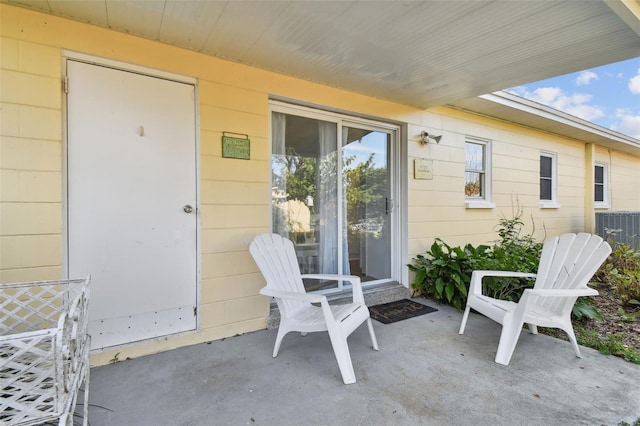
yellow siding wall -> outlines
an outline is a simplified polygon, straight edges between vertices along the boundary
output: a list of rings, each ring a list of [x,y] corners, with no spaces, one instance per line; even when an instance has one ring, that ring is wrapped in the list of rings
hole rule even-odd
[[[62,194],[61,127],[60,58],[59,49],[3,37],[1,47],[1,67],[0,82],[2,106],[1,114],[0,177],[0,236],[0,281],[5,282],[42,279],[60,276],[62,216],[60,206]]]
[[[410,126],[409,155],[409,257],[425,251],[438,236],[451,245],[490,243],[497,239],[496,226],[501,217],[512,218],[519,205],[522,210],[527,233],[533,232],[537,239],[565,232],[584,230],[584,179],[585,149],[583,143],[446,108],[442,107],[432,109],[424,115],[424,125],[435,134],[444,134],[440,144],[423,145],[411,140],[411,135],[419,134],[422,128]],[[492,200],[497,206],[492,209],[478,209],[464,208],[464,147],[466,135],[491,140],[492,158]],[[555,153],[557,157],[557,197],[561,208],[541,208],[539,197],[539,156],[541,152]],[[415,158],[434,159],[434,180],[413,180],[413,162]],[[636,167],[640,160],[635,156]],[[634,157],[629,157],[632,165]]]
[[[190,76],[198,78],[200,127],[200,152],[202,241],[201,332],[118,350],[120,359],[264,328],[269,300],[257,294],[264,282],[246,248],[253,235],[269,230],[269,187],[268,98],[275,95],[407,124],[408,182],[407,192],[408,214],[408,263],[415,254],[423,253],[437,236],[451,244],[484,243],[495,240],[495,227],[501,214],[509,218],[517,200],[527,217],[533,215],[538,237],[543,238],[543,224],[548,235],[582,230],[584,223],[584,144],[443,107],[424,111],[264,71],[125,34],[0,3],[1,25],[1,165],[0,282],[58,279],[62,274],[63,196],[62,184],[63,120],[61,80],[63,49]],[[465,134],[492,140],[494,209],[466,209],[464,205],[464,148]],[[612,207],[623,209],[640,209],[638,190],[640,186],[639,158],[598,149],[597,160],[610,163]],[[539,154],[541,150],[558,153],[558,187],[559,209],[539,209]],[[251,140],[251,161],[221,158],[222,131],[247,133]],[[434,160],[433,180],[413,180],[413,161],[416,157]],[[442,143],[423,146],[417,141],[421,130],[443,134]],[[105,363],[114,355],[110,351],[94,355],[93,363]]]
[[[601,163],[606,164],[608,169],[608,191],[609,209],[599,209],[596,211],[626,211],[631,210],[638,211],[640,204],[640,190],[638,184],[640,181],[640,167],[638,163],[638,158],[621,152],[608,150],[599,146],[596,150],[595,161]]]
[[[2,56],[1,71],[2,94],[1,165],[1,225],[0,282],[10,282],[60,278],[62,271],[63,199],[62,183],[63,121],[61,78],[63,49],[190,76],[197,77],[199,94],[202,246],[201,331],[156,342],[118,350],[123,358],[224,337],[264,328],[268,309],[268,299],[257,294],[264,282],[247,250],[247,245],[253,236],[269,230],[269,188],[270,170],[268,136],[268,96],[272,94],[382,117],[419,121],[420,113],[410,108],[287,77],[136,37],[0,3]],[[223,130],[248,134],[252,142],[250,161],[221,159],[221,138]],[[94,355],[93,362],[98,364],[109,362],[114,350]]]

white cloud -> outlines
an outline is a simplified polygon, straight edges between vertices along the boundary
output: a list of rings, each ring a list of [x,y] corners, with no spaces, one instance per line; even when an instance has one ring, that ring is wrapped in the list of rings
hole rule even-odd
[[[563,92],[560,88],[556,87],[544,87],[533,90],[534,92],[526,94],[526,97],[537,102],[547,105],[551,106],[554,104],[564,103],[567,97],[563,96]]]
[[[636,115],[629,111],[623,109],[619,109],[616,114],[618,121],[611,126],[611,129],[638,139],[640,139],[640,114]]]
[[[513,89],[514,93],[525,98],[551,107],[591,122],[605,116],[604,112],[600,107],[588,104],[592,99],[592,95],[581,93],[568,94],[558,87],[544,87],[536,89],[532,92],[527,91],[523,86]]]
[[[632,94],[640,94],[640,70],[639,68],[637,75],[631,78],[629,82],[628,87]]]
[[[598,75],[595,73],[591,71],[582,71],[577,78],[575,82],[577,86],[588,85],[592,80],[596,80],[599,79]]]
[[[582,104],[583,105],[574,105],[567,107],[564,111],[570,114],[588,121],[593,122],[596,120],[605,116],[605,113],[599,107],[595,106],[586,105]]]

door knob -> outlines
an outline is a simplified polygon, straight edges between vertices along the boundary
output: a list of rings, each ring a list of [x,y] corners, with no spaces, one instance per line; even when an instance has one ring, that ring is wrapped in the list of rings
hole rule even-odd
[[[187,204],[187,205],[184,206],[183,209],[185,213],[191,213],[193,211],[193,207],[192,206]]]

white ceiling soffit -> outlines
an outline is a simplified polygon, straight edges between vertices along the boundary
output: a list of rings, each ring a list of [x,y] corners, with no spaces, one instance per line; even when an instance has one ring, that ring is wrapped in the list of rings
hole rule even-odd
[[[426,108],[576,71],[640,56],[640,0],[542,1],[538,0],[376,1],[310,1],[90,0],[0,0],[7,3],[23,6],[132,34],[288,75],[408,105]]]
[[[552,133],[584,142],[592,143],[640,157],[640,140],[631,137],[614,131],[530,100],[525,99],[507,92],[501,91],[455,102],[447,106],[457,109],[536,129],[540,129]]]

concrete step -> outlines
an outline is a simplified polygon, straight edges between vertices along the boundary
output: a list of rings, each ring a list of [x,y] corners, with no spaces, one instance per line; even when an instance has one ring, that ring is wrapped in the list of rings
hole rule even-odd
[[[363,289],[366,306],[371,306],[379,304],[386,303],[411,297],[411,293],[409,289],[398,283],[394,282],[390,282],[377,286]],[[267,329],[274,329],[279,326],[280,318],[280,314],[276,303],[272,302],[270,308],[270,313],[267,319]],[[346,291],[341,293],[329,295],[327,297],[330,303],[335,304],[348,303],[352,300],[350,291]]]

